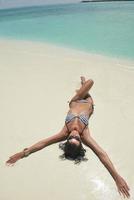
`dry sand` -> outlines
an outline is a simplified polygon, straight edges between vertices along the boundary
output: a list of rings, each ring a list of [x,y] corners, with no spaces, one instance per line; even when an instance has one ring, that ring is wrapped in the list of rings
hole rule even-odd
[[[95,102],[95,111],[89,123],[92,135],[100,145],[108,154],[115,166],[117,170],[127,181],[131,189],[131,199],[134,199],[134,163],[133,159],[134,147],[133,143],[134,139],[134,78],[134,61],[129,61],[109,58],[69,49],[61,48],[53,45],[24,41],[0,40],[0,119],[1,123],[0,130],[1,137],[0,154],[1,159],[0,174],[0,200],[44,200],[117,200],[121,199],[118,194],[115,183],[107,171],[97,157],[93,154],[91,150],[86,148],[88,161],[84,162],[77,166],[70,161],[61,161],[59,157],[62,153],[58,148],[58,144],[53,145],[26,158],[16,163],[14,167],[9,167],[5,166],[5,161],[13,154],[45,138],[58,132],[64,124],[64,120],[68,107],[67,101],[74,95],[74,90],[80,86],[80,81],[79,77],[83,75],[94,80],[95,84],[91,90],[91,94]]]

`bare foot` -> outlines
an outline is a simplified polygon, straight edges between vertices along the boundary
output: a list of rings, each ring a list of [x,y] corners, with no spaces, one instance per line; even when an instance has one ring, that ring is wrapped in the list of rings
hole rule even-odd
[[[83,85],[84,84],[86,80],[84,76],[79,77],[81,78],[81,84]]]
[[[83,85],[86,81],[85,77],[83,76],[80,77],[81,81],[81,85]],[[78,93],[79,89],[76,89],[75,92]]]

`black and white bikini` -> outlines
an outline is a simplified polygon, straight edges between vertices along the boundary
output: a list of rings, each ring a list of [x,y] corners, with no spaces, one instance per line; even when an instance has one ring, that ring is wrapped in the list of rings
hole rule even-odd
[[[68,113],[65,119],[65,123],[67,128],[68,130],[68,128],[67,124],[76,118],[77,118],[81,121],[80,122],[84,124],[85,126],[83,130],[88,126],[89,115],[88,117],[86,114],[82,114],[82,113],[78,115],[76,115],[72,113]],[[80,99],[82,100],[77,100],[74,102],[83,103],[89,103],[88,100],[84,99]]]

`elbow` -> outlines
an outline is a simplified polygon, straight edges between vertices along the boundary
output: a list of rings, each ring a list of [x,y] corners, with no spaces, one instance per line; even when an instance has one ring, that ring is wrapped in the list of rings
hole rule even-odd
[[[99,151],[99,159],[104,162],[107,158],[108,156],[106,152],[105,151],[101,151],[100,153]]]
[[[41,143],[41,144],[37,146],[38,151],[39,150],[43,149],[46,145],[43,143]]]
[[[37,151],[38,151],[44,148],[45,147],[45,143],[44,142],[40,142],[35,146],[34,150]]]

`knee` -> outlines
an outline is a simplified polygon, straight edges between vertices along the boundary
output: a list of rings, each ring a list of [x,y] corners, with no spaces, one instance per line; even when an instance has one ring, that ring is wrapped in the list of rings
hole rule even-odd
[[[89,79],[86,81],[88,85],[93,85],[94,83],[95,82],[91,79]]]

